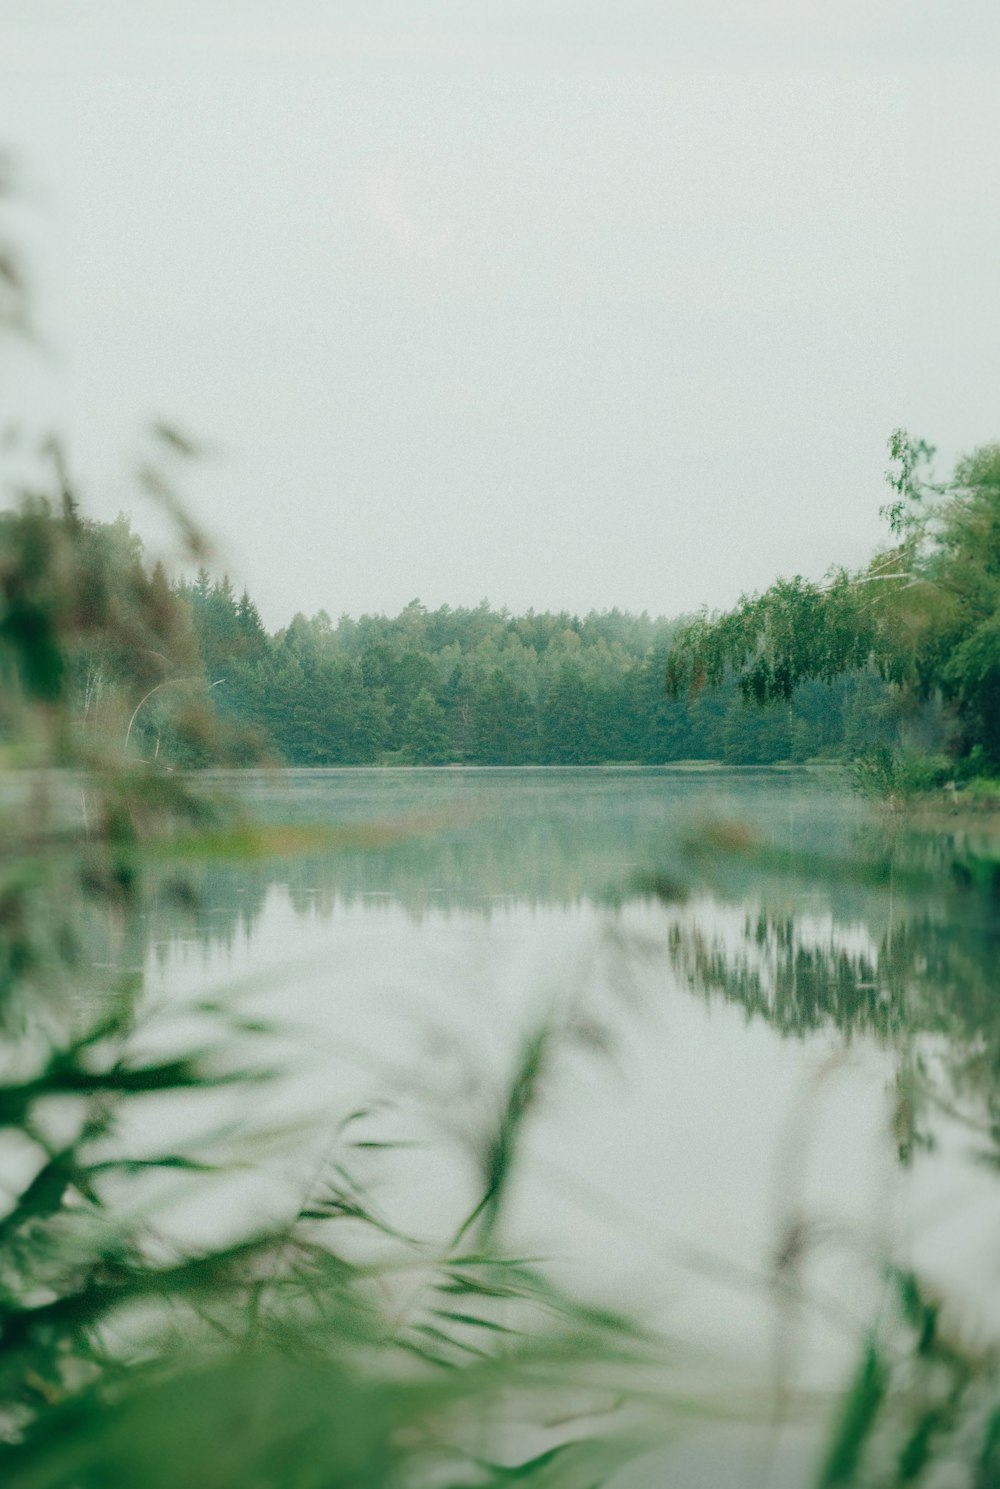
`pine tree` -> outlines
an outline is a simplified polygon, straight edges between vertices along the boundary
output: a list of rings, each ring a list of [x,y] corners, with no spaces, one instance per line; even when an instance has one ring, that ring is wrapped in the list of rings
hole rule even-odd
[[[402,743],[410,760],[416,764],[442,764],[449,758],[447,721],[443,710],[428,689],[424,688],[415,697],[407,713],[402,730]]]

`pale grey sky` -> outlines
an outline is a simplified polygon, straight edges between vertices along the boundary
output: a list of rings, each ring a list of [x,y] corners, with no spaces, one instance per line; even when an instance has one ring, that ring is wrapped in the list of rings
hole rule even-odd
[[[28,191],[13,224],[28,247],[47,350],[4,359],[5,409],[62,429],[96,515],[132,508],[141,529],[156,530],[127,482],[140,431],[154,417],[167,418],[218,448],[188,487],[228,566],[278,625],[295,611],[394,610],[409,601],[586,610],[614,605],[663,612],[726,604],[781,572],[819,574],[833,561],[860,562],[878,537],[886,436],[901,423],[953,453],[1000,437],[1000,9],[994,0],[656,0],[284,1],[0,0],[0,138],[18,153]]]

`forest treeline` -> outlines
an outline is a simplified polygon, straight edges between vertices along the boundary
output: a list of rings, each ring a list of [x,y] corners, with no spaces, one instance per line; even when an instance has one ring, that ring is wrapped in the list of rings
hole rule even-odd
[[[415,599],[396,616],[341,617],[335,624],[323,610],[269,633],[251,596],[202,566],[194,580],[170,580],[160,564],[149,561],[127,517],[108,524],[83,518],[72,503],[38,502],[2,517],[2,547],[14,553],[28,544],[55,553],[70,542],[81,571],[71,587],[57,578],[38,589],[8,598],[5,629],[33,645],[40,627],[62,625],[67,608],[79,611],[75,647],[65,663],[77,721],[127,741],[134,756],[187,767],[272,761],[301,766],[372,764],[576,765],[714,760],[743,765],[859,756],[882,742],[927,745],[928,705],[883,677],[872,661],[828,678],[804,678],[791,695],[747,707],[738,667],[722,668],[709,686],[667,690],[668,670],[692,624],[690,618],[663,619],[615,610],[585,615],[531,611],[519,616],[489,606],[428,610]],[[117,596],[124,608],[141,606],[165,619],[168,645],[137,634],[127,646],[87,620]]]
[[[237,595],[226,576],[215,580],[203,569],[194,583],[179,586],[178,597],[190,615],[202,669],[220,717],[243,728],[253,748],[293,765],[367,764],[375,762],[575,765],[614,762],[658,763],[690,759],[759,764],[857,752],[896,728],[895,698],[873,671],[806,685],[789,701],[747,710],[734,679],[699,694],[670,699],[665,688],[667,658],[681,622],[613,611],[584,616],[545,612],[517,616],[490,607],[425,609],[416,599],[395,616],[367,615],[359,619],[296,615],[289,625],[269,635],[249,594]]]
[[[266,760],[302,766],[373,764],[573,765],[711,760],[747,765],[836,757],[873,762],[883,793],[1000,774],[1000,446],[982,446],[938,484],[928,476],[933,449],[898,430],[890,441],[892,502],[883,509],[891,539],[862,570],[833,569],[821,580],[783,579],[724,614],[654,619],[621,611],[512,613],[488,605],[430,610],[414,599],[398,615],[332,619],[324,610],[269,633],[251,596],[202,566],[194,579],[173,579],[148,558],[127,517],[103,524],[80,516],[56,459],[62,497],[34,498],[0,518],[0,555],[49,554],[49,561],[0,572],[0,625],[13,650],[23,650],[30,688],[61,688],[58,668],[66,667],[76,721],[123,739],[139,757],[187,767]],[[170,637],[165,646],[136,635],[129,643],[94,621],[116,595],[124,607],[159,615]],[[45,640],[67,626],[75,640],[66,658]],[[59,553],[74,553],[72,584]],[[17,734],[9,720],[0,719],[0,736]]]

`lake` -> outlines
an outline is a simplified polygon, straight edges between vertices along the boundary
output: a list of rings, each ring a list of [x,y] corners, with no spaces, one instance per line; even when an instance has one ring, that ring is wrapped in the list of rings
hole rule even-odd
[[[1000,1017],[995,1007],[996,930],[989,832],[946,819],[919,831],[848,796],[834,772],[681,768],[343,770],[213,773],[204,788],[232,793],[263,821],[351,828],[337,850],[207,864],[195,873],[196,907],[179,909],[166,891],[150,905],[142,944],[124,950],[145,966],[146,1040],[170,1042],[198,1023],[197,1004],[219,1003],[274,1026],[262,1043],[282,1073],[237,1111],[223,1094],[188,1105],[179,1120],[250,1156],[250,1168],[206,1193],[159,1181],[177,1235],[222,1239],[254,1217],[295,1209],[331,1155],[394,1231],[445,1242],[478,1199],[478,1163],[528,1039],[548,1030],[544,1079],[524,1125],[500,1227],[505,1248],[537,1259],[578,1296],[640,1314],[674,1349],[678,1380],[704,1400],[766,1413],[784,1391],[823,1404],[855,1367],[861,1342],[886,1303],[886,1259],[926,1276],[984,1339],[999,1326],[996,1247],[1000,1201],[990,1129]],[[736,1483],[743,1448],[729,1446],[678,1482]],[[168,1104],[142,1117],[150,1132],[180,1114]],[[259,1060],[261,1036],[245,1036]]]

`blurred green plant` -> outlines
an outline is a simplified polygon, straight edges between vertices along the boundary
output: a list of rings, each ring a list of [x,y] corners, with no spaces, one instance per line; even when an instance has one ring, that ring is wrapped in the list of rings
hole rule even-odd
[[[854,790],[868,799],[894,806],[899,806],[930,793],[943,790],[954,774],[953,764],[946,757],[905,752],[886,743],[880,743],[855,757],[846,769]]]

